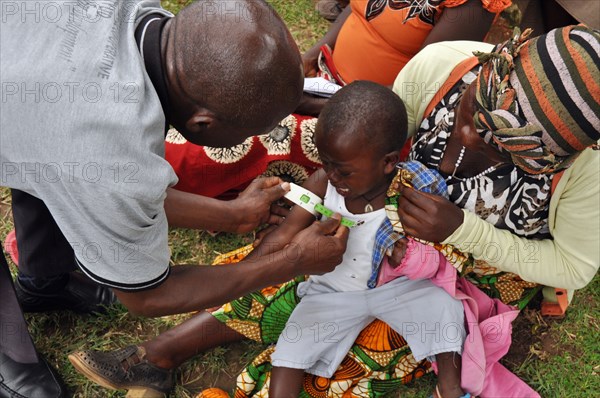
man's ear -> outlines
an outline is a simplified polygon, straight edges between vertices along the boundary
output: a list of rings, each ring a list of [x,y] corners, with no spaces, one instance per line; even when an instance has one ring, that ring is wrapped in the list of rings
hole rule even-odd
[[[384,156],[384,172],[385,174],[389,174],[395,171],[395,167],[400,161],[400,151],[394,151],[389,153]]]
[[[185,125],[186,130],[192,133],[199,133],[207,130],[211,125],[215,123],[216,119],[215,114],[206,108],[200,107],[193,114],[190,118],[186,120]]]

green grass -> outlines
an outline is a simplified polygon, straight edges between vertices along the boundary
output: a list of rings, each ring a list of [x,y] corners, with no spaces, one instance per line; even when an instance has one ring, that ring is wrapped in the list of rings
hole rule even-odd
[[[517,373],[534,387],[541,392],[543,397],[588,397],[597,396],[600,389],[600,315],[599,307],[600,293],[600,277],[596,276],[590,285],[576,294],[572,304],[564,320],[547,320],[536,317],[532,324],[533,333],[537,338],[530,347],[530,357],[518,367]]]
[[[598,337],[600,333],[600,315],[598,304],[600,293],[600,278],[596,277],[590,285],[578,292],[565,320],[557,321],[540,318],[538,311],[526,309],[516,323],[513,338],[516,342],[504,363],[544,396],[550,398],[595,396],[600,389],[600,354]],[[67,353],[80,349],[93,349],[110,350],[149,339],[186,319],[188,314],[151,319],[132,316],[121,307],[115,307],[103,316],[82,316],[69,313],[56,313],[27,315],[30,330],[38,348],[60,372],[74,397],[123,397],[125,393],[109,391],[90,382],[75,371],[66,358]],[[264,348],[254,342],[243,342],[226,347],[218,348],[195,358],[180,368],[177,375],[177,387],[173,396],[179,398],[193,397],[202,389],[214,386],[231,389],[238,372]],[[187,263],[194,264],[211,262],[215,255],[239,247],[252,241],[252,235],[237,236],[228,234],[213,236],[203,231],[172,229],[169,236],[173,264]],[[272,4],[284,18],[301,49],[305,50],[326,31],[328,24],[315,13],[312,0],[272,0]],[[435,384],[434,376],[429,375],[403,388],[390,396],[414,398],[429,396]],[[0,189],[0,238],[3,239],[12,228],[10,213],[10,195],[8,189]],[[183,0],[162,0],[163,6],[175,13],[189,1]]]

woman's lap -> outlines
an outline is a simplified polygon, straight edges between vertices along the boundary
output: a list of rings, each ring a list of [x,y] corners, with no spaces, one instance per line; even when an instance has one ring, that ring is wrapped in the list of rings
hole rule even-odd
[[[395,390],[400,384],[404,384],[427,373],[431,369],[428,361],[416,362],[413,357],[404,339],[387,325],[380,321],[374,321],[362,331],[331,380],[306,374],[303,395],[309,397],[324,396],[325,392],[335,392],[354,391],[357,396],[376,396]],[[274,344],[299,300],[295,289],[304,278],[300,277],[279,286],[264,289],[241,298],[225,305],[212,313],[218,320],[250,339],[267,344]],[[271,368],[270,356],[275,346],[271,346],[254,360],[238,377],[236,397],[266,396],[268,389],[267,382]]]

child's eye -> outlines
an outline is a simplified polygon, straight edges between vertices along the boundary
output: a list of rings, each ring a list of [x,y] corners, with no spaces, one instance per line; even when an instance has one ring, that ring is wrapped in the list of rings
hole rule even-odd
[[[342,177],[347,177],[351,175],[352,174],[351,172],[339,171],[338,174]]]

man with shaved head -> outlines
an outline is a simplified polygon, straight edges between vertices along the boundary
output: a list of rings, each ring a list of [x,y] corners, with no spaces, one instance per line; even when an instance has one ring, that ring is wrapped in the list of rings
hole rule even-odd
[[[301,97],[303,77],[300,54],[283,22],[264,1],[197,1],[174,16],[161,8],[157,0],[80,0],[47,2],[3,2],[0,21],[2,98],[0,141],[0,185],[12,188],[13,214],[17,236],[19,269],[14,288],[3,254],[0,259],[0,396],[61,397],[67,394],[51,368],[38,354],[29,337],[19,304],[26,313],[66,309],[81,312],[95,312],[118,299],[133,313],[155,316],[198,310],[222,303],[262,287],[291,279],[296,275],[328,272],[340,262],[348,233],[336,219],[314,225],[298,234],[289,247],[263,259],[235,267],[169,266],[168,225],[246,233],[266,222],[278,222],[269,207],[290,188],[277,178],[257,180],[234,201],[224,202],[171,189],[178,179],[164,157],[164,136],[169,125],[176,127],[187,140],[201,145],[224,147],[239,144],[250,135],[267,132],[296,107]]]
[[[222,147],[239,144],[251,135],[270,130],[297,106],[303,82],[299,52],[289,32],[280,19],[267,4],[259,1],[195,2],[165,23],[161,40],[163,63],[173,105],[172,123],[189,141],[201,145]]]

